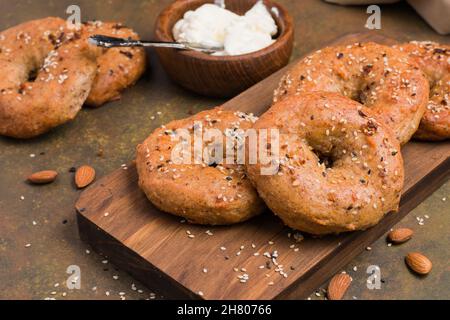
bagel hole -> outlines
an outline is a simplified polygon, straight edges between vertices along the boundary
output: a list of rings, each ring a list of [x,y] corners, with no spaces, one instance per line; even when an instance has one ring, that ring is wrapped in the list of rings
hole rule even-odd
[[[311,151],[317,156],[317,157],[320,164],[325,166],[326,169],[330,169],[333,168],[334,165],[336,160],[332,152],[327,152],[325,153],[320,151],[320,150],[315,149]]]
[[[329,139],[324,141],[322,136],[310,135],[305,141],[308,145],[310,150],[317,158],[318,164],[323,165],[327,169],[331,169],[338,165],[339,159],[341,156],[339,151],[340,147],[339,141],[335,141],[334,137],[329,137]]]
[[[27,81],[29,82],[33,82],[37,79],[39,71],[39,68],[34,68],[29,72]]]
[[[327,169],[331,169],[333,167],[334,163],[334,158],[329,155],[318,154],[316,153],[319,159],[319,163],[324,165]]]

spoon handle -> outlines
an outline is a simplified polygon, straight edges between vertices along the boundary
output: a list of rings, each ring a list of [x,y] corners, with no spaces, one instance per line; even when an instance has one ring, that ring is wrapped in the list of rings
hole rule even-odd
[[[151,47],[170,48],[184,50],[193,50],[208,53],[213,53],[217,51],[223,50],[223,48],[207,48],[185,43],[171,42],[149,41],[134,40],[130,39],[118,38],[101,35],[94,35],[89,38],[89,43],[98,46],[107,48],[120,47]]]

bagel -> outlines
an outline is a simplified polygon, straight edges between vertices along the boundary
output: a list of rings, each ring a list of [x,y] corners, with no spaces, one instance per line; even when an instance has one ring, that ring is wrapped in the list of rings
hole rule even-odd
[[[189,118],[172,122],[154,131],[144,143],[138,146],[136,162],[139,178],[139,185],[153,204],[161,210],[185,218],[192,223],[207,225],[227,225],[242,222],[262,212],[264,205],[244,173],[244,165],[236,164],[216,163],[206,159],[196,164],[186,164],[178,163],[172,159],[172,152],[179,142],[178,129],[187,129],[191,139],[194,135],[193,128],[201,123],[203,128],[218,129],[224,138],[227,129],[235,130],[240,129],[245,130],[251,127],[253,123],[253,117],[238,112],[228,111],[217,108],[212,110],[203,112]]]
[[[30,21],[4,31],[0,33],[0,135],[18,138],[31,138],[46,132],[55,127],[73,119],[80,110],[90,91],[95,77],[97,68],[94,54],[85,42],[78,39],[78,35],[65,29],[65,21],[58,18],[47,18],[39,20]]]
[[[317,235],[331,234],[366,229],[378,223],[385,213],[398,210],[400,197],[404,179],[403,162],[399,143],[392,130],[377,120],[371,110],[350,99],[335,93],[312,92],[286,98],[275,104],[252,127],[258,131],[262,129],[279,129],[279,157],[273,175],[261,175],[264,164],[247,162],[246,169],[249,177],[267,206],[291,228]],[[259,149],[266,147],[259,144]]]
[[[286,96],[297,95],[304,92],[321,91],[339,93],[361,103],[372,110],[376,117],[393,129],[401,144],[407,143],[419,127],[420,121],[425,111],[429,93],[429,86],[425,77],[419,68],[408,55],[392,48],[374,43],[358,43],[353,45],[329,47],[318,51],[304,59],[290,70],[283,78],[274,96],[274,103]]]
[[[86,105],[93,107],[99,107],[107,102],[120,99],[121,93],[123,90],[132,85],[139,79],[144,72],[146,67],[146,61],[145,50],[142,48],[112,48],[108,49],[92,46],[96,49],[98,68],[98,72],[90,93],[86,101]],[[126,38],[139,39],[138,35],[131,29],[126,27],[119,23],[94,21],[85,23],[81,29],[82,37],[87,40],[91,36],[98,34],[115,37]]]
[[[423,117],[419,128],[414,137],[421,140],[434,141],[444,140],[450,138],[450,100],[449,96],[450,92],[450,46],[431,42],[417,42],[413,42],[396,46],[399,50],[409,54],[416,62],[423,71],[428,79],[430,84],[430,94],[426,112]]]

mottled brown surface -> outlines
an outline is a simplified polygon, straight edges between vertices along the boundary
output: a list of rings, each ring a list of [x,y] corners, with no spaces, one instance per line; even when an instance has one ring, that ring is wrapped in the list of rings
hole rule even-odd
[[[150,51],[152,68],[134,88],[125,92],[122,100],[96,110],[84,110],[74,122],[38,139],[24,142],[0,138],[0,182],[0,299],[42,299],[56,292],[55,298],[62,298],[62,293],[67,292],[65,299],[119,299],[119,292],[125,292],[127,298],[149,298],[151,290],[146,289],[140,294],[131,290],[132,279],[108,264],[102,264],[103,258],[93,253],[85,254],[86,246],[78,238],[73,205],[79,194],[74,187],[69,169],[73,166],[89,164],[95,167],[99,178],[133,159],[136,145],[144,140],[150,131],[164,123],[217,104],[221,101],[206,99],[189,93],[171,84]],[[450,298],[450,270],[448,264],[450,258],[449,213],[450,183],[448,183],[409,215],[400,225],[413,228],[417,233],[412,240],[401,246],[387,247],[384,239],[378,240],[371,251],[365,252],[346,268],[355,279],[345,298],[390,299]],[[296,42],[294,57],[317,48],[344,34],[363,31],[367,15],[364,7],[340,7],[313,0],[304,1],[280,0],[289,10],[296,21]],[[122,21],[135,29],[144,38],[151,38],[154,21],[158,12],[171,1],[84,1],[76,2],[81,6],[84,20],[97,19]],[[440,41],[448,43],[450,39],[438,35],[411,9],[404,4],[383,7],[382,34],[404,41],[416,39]],[[24,21],[51,15],[63,16],[70,1],[19,0],[15,1],[0,0],[0,30]],[[427,278],[417,278],[406,269],[402,258],[409,251],[421,251],[433,261],[434,269]],[[31,172],[44,169],[56,169],[61,174],[53,185],[35,187],[23,182]],[[367,265],[380,265],[384,282],[381,290],[368,290],[365,286]],[[73,264],[80,265],[82,273],[82,289],[70,291],[65,288],[66,268]],[[430,216],[422,227],[417,224],[416,217]],[[350,271],[355,265],[359,267],[357,272]],[[121,277],[117,280],[113,279],[114,274]],[[104,292],[111,291],[108,298]],[[96,285],[97,291],[91,290]]]

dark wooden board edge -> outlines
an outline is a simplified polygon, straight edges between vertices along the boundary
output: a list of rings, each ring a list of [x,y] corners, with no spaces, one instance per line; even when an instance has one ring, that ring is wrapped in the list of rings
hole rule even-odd
[[[151,264],[145,259],[111,235],[106,232],[86,217],[77,208],[77,221],[79,233],[81,240],[89,244],[93,250],[111,261],[115,265],[128,273],[134,278],[142,283],[149,288],[158,288],[157,294],[166,299],[173,300],[184,299],[199,300],[199,296],[179,283]]]

